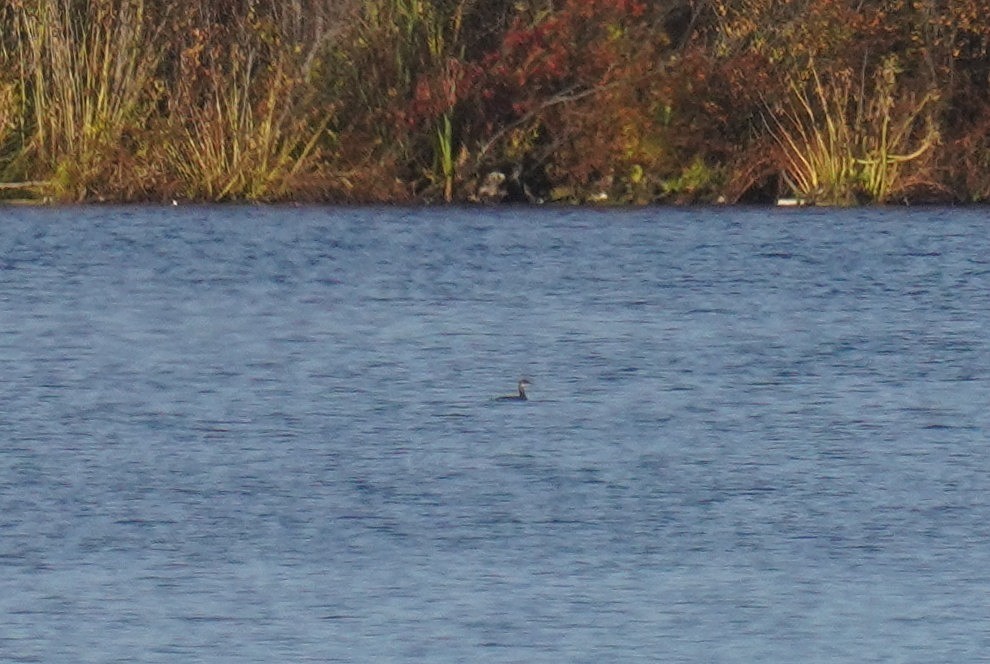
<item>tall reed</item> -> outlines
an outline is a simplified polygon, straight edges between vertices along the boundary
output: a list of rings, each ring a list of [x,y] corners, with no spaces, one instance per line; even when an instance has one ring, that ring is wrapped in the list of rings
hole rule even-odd
[[[780,148],[782,173],[785,180],[799,198],[822,204],[850,204],[862,198],[875,202],[887,202],[903,183],[903,165],[919,158],[939,140],[938,132],[925,114],[936,97],[933,92],[919,97],[901,92],[897,85],[897,62],[889,57],[877,69],[872,83],[867,80],[864,72],[857,85],[849,71],[837,73],[825,82],[813,66],[807,80],[791,80],[789,100],[763,117],[764,122]]]
[[[361,48],[342,49],[337,55],[337,70],[333,74],[346,82],[344,96],[348,114],[356,113],[372,119],[374,124],[363,129],[370,134],[367,141],[379,155],[378,161],[404,163],[408,178],[416,180],[416,186],[428,199],[438,195],[449,201],[453,199],[457,175],[455,155],[460,153],[458,115],[454,109],[465,46],[462,33],[466,13],[472,4],[470,0],[450,0],[446,2],[432,2],[428,0],[369,0],[365,4],[349,41]],[[348,80],[347,71],[360,74]]]
[[[13,136],[22,119],[23,113],[19,103],[20,95],[18,94],[17,73],[20,60],[16,52],[16,42],[11,40],[13,21],[11,7],[0,4],[0,182],[7,178],[7,167],[19,149],[13,145]]]
[[[897,59],[891,56],[884,60],[875,73],[874,92],[860,112],[866,125],[873,129],[862,133],[859,158],[860,178],[865,189],[875,201],[887,202],[902,184],[904,166],[926,154],[940,139],[939,132],[930,111],[938,96],[934,91],[930,91],[920,96],[900,91],[897,84],[897,77],[901,72]]]
[[[16,155],[17,149],[14,143],[14,137],[20,117],[20,107],[18,100],[17,87],[15,83],[0,79],[0,182],[4,179],[6,168]]]
[[[94,194],[107,170],[111,169],[125,132],[142,130],[153,107],[150,91],[162,54],[154,33],[146,26],[144,0],[27,0],[17,5],[19,50],[26,56],[19,83],[29,110],[30,135],[25,146],[26,157],[36,164],[34,178],[50,178],[53,195],[63,199],[80,199]]]
[[[453,129],[450,114],[443,114],[442,122],[437,131],[437,159],[439,163],[437,169],[442,176],[443,183],[444,201],[450,203],[453,199],[455,173],[454,144]]]
[[[191,199],[222,200],[280,200],[300,192],[301,180],[315,168],[318,143],[325,133],[329,119],[308,96],[309,86],[293,74],[291,64],[284,58],[269,64],[259,63],[257,51],[231,54],[228,70],[211,79],[211,87],[201,105],[185,108],[171,120],[163,151],[164,168],[174,182],[172,195]]]
[[[811,92],[802,82],[791,80],[789,101],[763,120],[781,149],[783,162],[782,169],[784,179],[798,197],[808,201],[833,204],[851,202],[855,180],[855,158],[852,153],[855,141],[850,124],[844,120],[849,100],[850,88],[847,81],[833,82],[826,89],[816,70],[812,69]]]

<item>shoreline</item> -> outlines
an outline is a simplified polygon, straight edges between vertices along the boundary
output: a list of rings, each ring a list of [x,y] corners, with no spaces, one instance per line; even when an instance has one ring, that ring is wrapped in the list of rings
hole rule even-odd
[[[449,202],[402,200],[365,201],[364,202],[297,199],[268,201],[236,200],[214,201],[206,200],[166,201],[151,199],[113,200],[87,199],[75,201],[59,201],[48,198],[0,198],[0,207],[136,207],[331,207],[361,209],[379,208],[496,210],[501,209],[582,209],[606,211],[610,210],[671,209],[775,209],[791,211],[801,210],[901,208],[977,208],[990,206],[990,201],[935,201],[837,204],[793,203],[786,199],[782,202],[747,202],[723,203],[702,201],[685,203],[659,201],[644,203],[618,202],[581,202],[551,201],[539,203],[519,202],[488,202],[454,201]]]

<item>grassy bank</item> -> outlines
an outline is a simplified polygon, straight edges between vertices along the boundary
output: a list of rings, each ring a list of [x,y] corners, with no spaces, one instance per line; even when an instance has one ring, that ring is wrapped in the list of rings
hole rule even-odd
[[[192,0],[184,4],[151,0],[0,0],[0,184],[0,196],[65,201],[226,200],[376,202],[541,201],[639,203],[759,202],[787,196],[824,204],[989,200],[990,191],[990,31],[978,0],[864,3],[751,0],[650,3],[633,0],[547,0],[524,3],[501,0]]]

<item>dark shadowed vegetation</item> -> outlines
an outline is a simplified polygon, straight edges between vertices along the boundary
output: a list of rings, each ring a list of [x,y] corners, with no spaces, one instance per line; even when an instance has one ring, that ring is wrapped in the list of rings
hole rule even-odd
[[[0,0],[0,195],[65,200],[321,200],[345,202],[481,201],[760,202],[783,196],[827,204],[988,200],[990,193],[990,8],[985,0],[264,0]]]

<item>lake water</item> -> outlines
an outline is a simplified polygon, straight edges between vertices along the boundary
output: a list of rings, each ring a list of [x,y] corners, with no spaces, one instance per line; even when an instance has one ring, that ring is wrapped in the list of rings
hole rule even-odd
[[[990,213],[982,209],[653,209],[621,211],[530,209],[354,209],[271,207],[0,208],[0,659],[6,662],[663,662],[977,662],[990,651]],[[496,402],[522,375],[533,381],[528,403]]]

